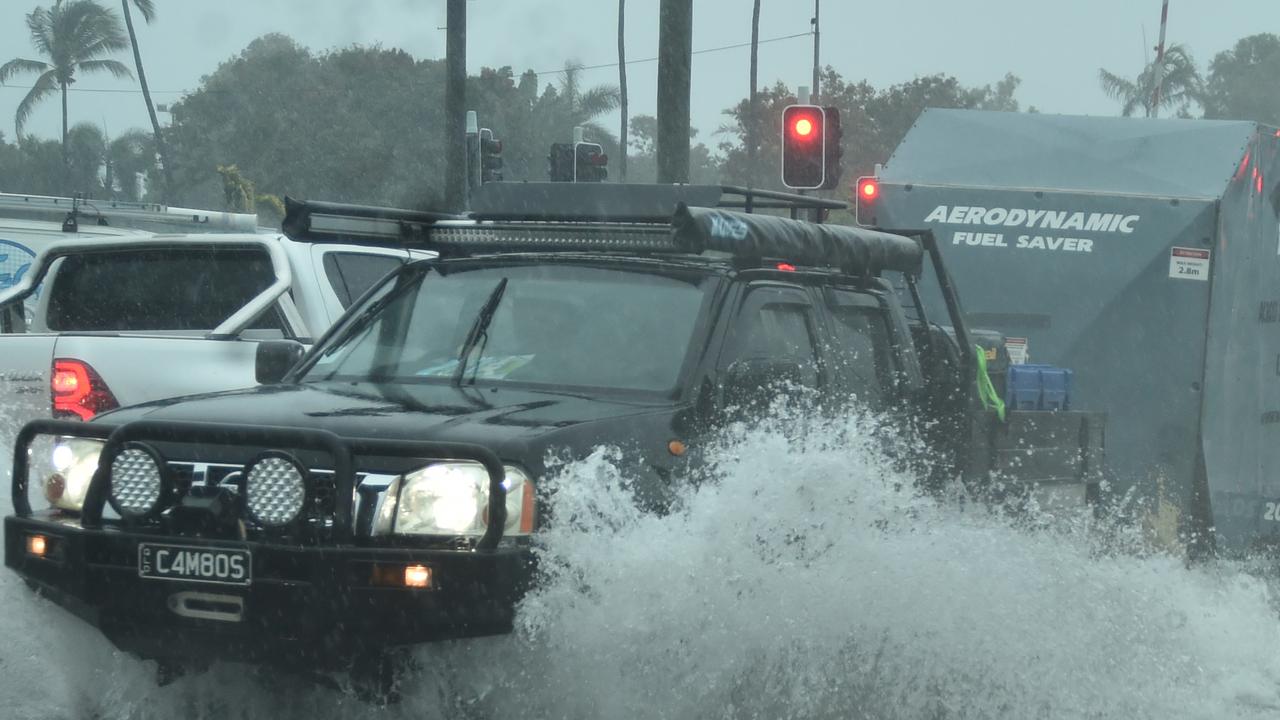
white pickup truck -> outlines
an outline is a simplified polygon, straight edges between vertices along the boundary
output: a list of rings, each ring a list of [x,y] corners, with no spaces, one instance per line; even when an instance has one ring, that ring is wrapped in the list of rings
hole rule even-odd
[[[404,262],[430,253],[367,246],[298,244],[278,234],[133,235],[56,241],[42,251],[16,284],[0,294],[0,420],[12,421],[43,416],[85,420],[112,408],[175,396],[247,387],[257,384],[260,371],[275,374],[292,363],[369,286]],[[36,300],[24,313],[24,301]]]

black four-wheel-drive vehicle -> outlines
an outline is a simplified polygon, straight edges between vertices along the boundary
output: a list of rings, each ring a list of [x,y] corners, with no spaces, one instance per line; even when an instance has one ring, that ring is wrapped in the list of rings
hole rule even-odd
[[[374,287],[291,369],[271,344],[260,349],[262,387],[150,403],[107,413],[88,423],[36,421],[23,428],[14,454],[13,515],[5,520],[6,564],[41,592],[94,625],[123,650],[172,664],[199,665],[218,659],[340,668],[411,643],[510,631],[517,602],[535,576],[531,538],[548,519],[540,493],[550,457],[580,457],[605,444],[632,454],[643,500],[660,510],[688,455],[731,407],[749,407],[780,380],[905,416],[924,414],[938,470],[979,483],[1016,466],[1020,482],[1084,502],[1101,462],[1102,418],[1085,412],[1012,412],[1003,420],[980,399],[979,359],[931,234],[910,236],[799,221],[797,213],[843,207],[840,202],[720,187],[487,185],[471,217],[291,201],[284,228],[292,237],[317,242],[396,243],[439,251],[439,258],[408,264]],[[919,297],[921,282],[945,296],[949,328],[930,322]],[[790,208],[793,219],[727,209]],[[56,507],[34,509],[28,494],[50,498]]]

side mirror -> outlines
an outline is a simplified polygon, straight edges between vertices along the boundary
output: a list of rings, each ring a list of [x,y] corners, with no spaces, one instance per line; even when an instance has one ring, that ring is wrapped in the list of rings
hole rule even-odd
[[[727,369],[722,383],[724,404],[749,414],[762,413],[778,394],[780,386],[794,385],[799,386],[804,385],[805,372],[799,361],[770,359],[752,359],[735,361]]]
[[[257,346],[255,367],[256,381],[260,384],[272,384],[280,382],[292,367],[303,357],[305,350],[303,344],[290,340],[261,341]]]

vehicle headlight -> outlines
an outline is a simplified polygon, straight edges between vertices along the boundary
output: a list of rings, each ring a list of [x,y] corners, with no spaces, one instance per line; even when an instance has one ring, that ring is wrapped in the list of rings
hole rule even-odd
[[[99,457],[106,442],[100,440],[83,438],[61,437],[55,440],[47,460],[47,465],[40,474],[45,497],[54,508],[76,512],[81,511],[92,478],[97,468]]]
[[[483,465],[473,462],[444,462],[430,465],[402,476],[391,485],[375,519],[374,534],[483,536],[488,526],[489,475]],[[534,503],[534,486],[527,474],[513,466],[504,466],[507,516],[503,536],[526,535],[533,531]]]

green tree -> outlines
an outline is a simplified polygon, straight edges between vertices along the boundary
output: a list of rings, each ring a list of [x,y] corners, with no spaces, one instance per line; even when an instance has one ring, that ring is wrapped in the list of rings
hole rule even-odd
[[[549,113],[553,122],[559,122],[567,130],[580,125],[587,136],[597,142],[607,140],[610,145],[616,146],[617,140],[605,127],[597,122],[597,118],[620,107],[620,92],[618,86],[602,85],[584,88],[581,81],[582,67],[580,63],[572,62],[565,64],[558,87],[549,89],[543,96],[548,102],[544,110]]]
[[[75,82],[77,73],[108,72],[117,77],[132,77],[129,69],[118,61],[102,57],[129,47],[116,14],[89,0],[56,0],[51,8],[38,7],[27,15],[26,22],[33,45],[48,61],[15,58],[0,66],[0,84],[19,74],[36,73],[37,77],[31,89],[19,104],[15,116],[16,133],[21,137],[24,124],[37,103],[55,93],[61,93],[63,163],[69,170],[68,139],[68,89]]]
[[[1263,33],[1243,38],[1232,49],[1221,52],[1210,62],[1204,97],[1205,117],[1226,119],[1249,120],[1280,126],[1280,35]]]
[[[153,177],[155,152],[153,136],[140,129],[132,129],[112,140],[107,147],[104,186],[112,197],[128,201],[139,201],[145,199],[140,190],[139,177]]]
[[[136,7],[146,23],[150,24],[156,16],[153,0],[121,0],[122,12],[134,57],[137,76],[153,132],[155,152],[159,155],[164,175],[164,182],[162,186],[161,201],[167,202],[168,189],[172,184],[172,173],[167,154],[167,150],[148,84],[130,8],[131,4]]]
[[[657,138],[657,118],[651,115],[637,115],[632,118],[630,125],[632,132],[630,146],[633,151],[631,167],[629,174],[635,182],[650,183],[656,182],[657,174],[656,142]],[[690,147],[690,182],[694,184],[720,184],[720,168],[718,159],[704,143],[698,142]],[[697,128],[690,128],[690,140],[695,140],[699,134]]]
[[[1146,66],[1137,77],[1131,80],[1103,69],[1099,69],[1099,82],[1104,92],[1110,97],[1122,103],[1121,114],[1126,117],[1131,116],[1141,108],[1148,118],[1158,109],[1172,109],[1181,117],[1190,117],[1191,106],[1200,104],[1203,93],[1203,81],[1189,50],[1181,44],[1173,44],[1167,48],[1164,55],[1159,108],[1155,108],[1156,70],[1158,65],[1154,61]]]
[[[102,198],[109,194],[102,178],[102,174],[107,161],[107,150],[108,146],[105,135],[98,126],[88,123],[77,123],[69,129],[65,152],[68,158],[68,171],[69,183],[67,188],[72,194],[81,193],[87,198]]]
[[[843,132],[843,155],[844,181],[846,185],[859,175],[870,174],[876,162],[884,162],[925,108],[961,108],[1000,111],[1016,111],[1020,108],[1015,96],[1020,80],[1010,73],[993,86],[964,87],[956,78],[942,74],[926,76],[878,90],[865,81],[851,83],[829,66],[822,72],[823,103],[840,109]],[[758,180],[761,187],[780,187],[781,121],[783,108],[797,100],[785,85],[778,83],[757,92],[757,115],[752,117],[749,97],[724,112],[731,120],[718,131],[728,138],[719,145],[722,155],[721,174],[725,182],[744,185],[752,178],[751,161],[746,142],[753,121],[759,129]],[[844,190],[832,191],[843,195]]]
[[[219,166],[215,169],[222,179],[224,198],[223,209],[228,212],[237,213],[245,213],[254,212],[256,208],[256,195],[254,183],[243,176],[236,164],[228,166]]]
[[[241,54],[221,64],[195,91],[173,106],[174,124],[170,131],[177,203],[216,206],[223,205],[222,182],[215,168],[234,165],[265,194],[317,197],[338,201],[393,204],[417,207],[440,196],[441,174],[436,164],[442,153],[437,130],[443,121],[443,62],[415,60],[402,50],[351,47],[316,56],[286,36],[276,34],[255,39]]]

